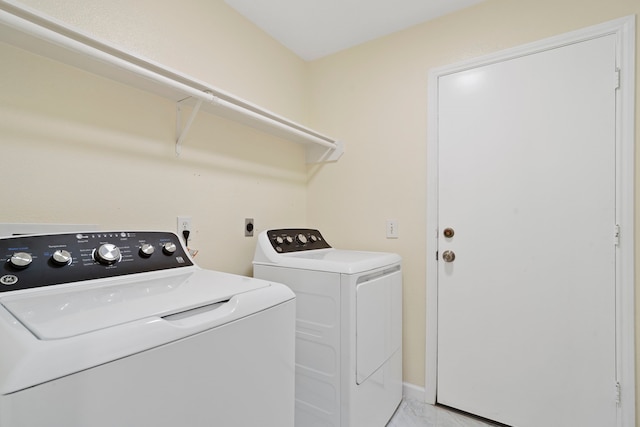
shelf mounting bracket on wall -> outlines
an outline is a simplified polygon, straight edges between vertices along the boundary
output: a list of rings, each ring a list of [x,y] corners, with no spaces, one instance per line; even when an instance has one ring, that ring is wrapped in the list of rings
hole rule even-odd
[[[176,156],[181,155],[182,143],[195,119],[195,118],[198,113],[203,102],[203,99],[198,99],[195,106],[192,111],[184,127],[182,127],[182,114],[183,102],[190,99],[190,97],[188,97],[182,100],[181,100],[176,103],[176,147],[175,145]]]

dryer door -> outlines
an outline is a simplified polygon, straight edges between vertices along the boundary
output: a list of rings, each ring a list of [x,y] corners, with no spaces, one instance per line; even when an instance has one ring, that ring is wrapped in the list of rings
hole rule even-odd
[[[361,276],[356,283],[356,384],[361,384],[388,360],[396,351],[400,349],[402,337],[402,279],[400,265],[391,268],[383,269],[368,275]]]

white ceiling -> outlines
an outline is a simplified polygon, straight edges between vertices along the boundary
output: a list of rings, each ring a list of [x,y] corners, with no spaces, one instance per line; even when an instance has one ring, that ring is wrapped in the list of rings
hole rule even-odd
[[[478,3],[484,0],[225,0],[230,6],[305,60],[312,60],[412,26]]]

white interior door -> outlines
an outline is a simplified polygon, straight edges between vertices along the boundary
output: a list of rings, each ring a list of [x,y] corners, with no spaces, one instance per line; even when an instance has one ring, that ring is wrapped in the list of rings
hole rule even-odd
[[[438,210],[439,238],[438,287],[437,402],[516,427],[563,426],[600,427],[616,425],[615,283],[615,156],[616,38],[612,34],[439,77],[438,86]],[[445,251],[455,252],[455,260],[446,263],[442,258]],[[443,237],[444,228],[453,228],[454,237]]]

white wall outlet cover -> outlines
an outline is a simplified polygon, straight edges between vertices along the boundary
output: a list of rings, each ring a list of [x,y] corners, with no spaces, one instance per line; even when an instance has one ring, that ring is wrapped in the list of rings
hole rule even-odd
[[[177,228],[178,234],[180,234],[185,230],[191,231],[191,220],[192,222],[191,216],[178,216],[177,219]]]

